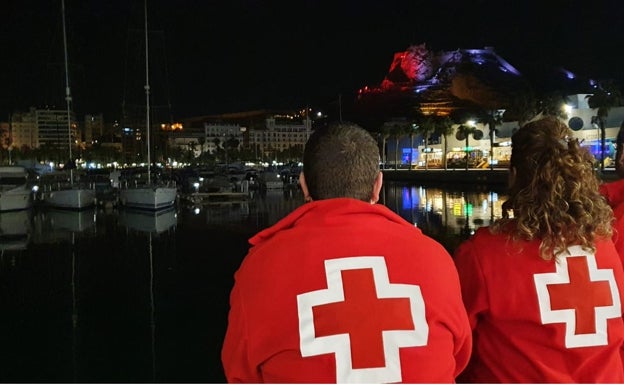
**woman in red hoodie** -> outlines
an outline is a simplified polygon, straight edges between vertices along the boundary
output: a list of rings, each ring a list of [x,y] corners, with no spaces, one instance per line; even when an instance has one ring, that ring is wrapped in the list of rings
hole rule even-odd
[[[624,345],[624,322],[622,318],[622,299],[624,295],[624,270],[611,238],[612,211],[599,192],[599,182],[593,168],[594,158],[573,137],[573,132],[558,119],[549,117],[524,125],[512,137],[512,151],[510,169],[509,199],[503,204],[503,217],[491,226],[481,228],[455,251],[455,259],[461,281],[463,298],[473,331],[474,348],[470,364],[458,380],[463,382],[544,383],[620,383],[624,381],[623,349]]]

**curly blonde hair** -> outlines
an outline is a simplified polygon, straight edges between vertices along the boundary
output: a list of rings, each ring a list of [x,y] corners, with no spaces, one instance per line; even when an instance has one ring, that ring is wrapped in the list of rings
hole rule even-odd
[[[600,182],[594,170],[594,158],[588,150],[580,146],[578,140],[572,138],[573,133],[565,124],[555,117],[547,117],[529,123],[519,129],[512,137],[512,153],[510,163],[509,199],[503,203],[503,216],[491,226],[492,233],[504,233],[515,241],[541,239],[540,256],[546,260],[574,245],[579,245],[588,250],[595,251],[595,240],[599,237],[610,238],[612,233],[613,212],[599,191]]]

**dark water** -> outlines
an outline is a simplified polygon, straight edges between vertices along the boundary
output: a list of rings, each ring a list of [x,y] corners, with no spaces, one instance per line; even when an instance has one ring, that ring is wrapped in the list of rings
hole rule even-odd
[[[79,382],[83,383],[184,382],[221,383],[225,381],[220,362],[220,349],[227,322],[228,300],[234,273],[247,251],[247,239],[256,232],[272,224],[302,203],[300,190],[255,195],[247,202],[196,206],[181,204],[174,210],[157,216],[115,209],[97,209],[80,212],[70,212],[38,208],[24,212],[0,214],[0,382]],[[477,227],[488,224],[500,214],[500,206],[504,197],[498,192],[485,189],[462,190],[386,182],[382,197],[383,203],[439,241],[450,251]]]

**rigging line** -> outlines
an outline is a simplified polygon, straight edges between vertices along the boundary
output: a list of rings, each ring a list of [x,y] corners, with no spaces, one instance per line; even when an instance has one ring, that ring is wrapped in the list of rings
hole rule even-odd
[[[151,183],[151,146],[150,133],[151,129],[150,124],[150,96],[149,73],[149,53],[148,30],[147,0],[145,0],[144,3],[145,25],[145,68],[146,82],[145,86],[146,102],[146,124],[147,146],[147,182],[149,186]]]
[[[61,0],[62,5],[63,39],[64,51],[65,73],[65,96],[67,112],[68,130],[68,134],[69,162],[72,163],[72,146],[71,123],[71,103],[72,99],[69,81],[68,56],[67,39],[66,27],[65,12],[65,1]],[[70,182],[73,186],[73,168],[70,163]]]

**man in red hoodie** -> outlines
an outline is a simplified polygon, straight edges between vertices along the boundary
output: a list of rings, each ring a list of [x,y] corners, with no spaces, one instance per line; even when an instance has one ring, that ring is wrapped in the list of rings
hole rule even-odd
[[[382,185],[378,145],[369,133],[357,125],[342,123],[315,130],[306,144],[300,183],[307,202],[270,228],[263,230],[250,239],[251,248],[235,275],[235,283],[231,292],[228,326],[222,350],[222,360],[227,382],[313,383],[360,382],[369,383],[406,382],[451,383],[467,364],[472,346],[470,325],[462,302],[458,276],[451,257],[441,244],[422,234],[420,230],[384,206],[377,203]]]

